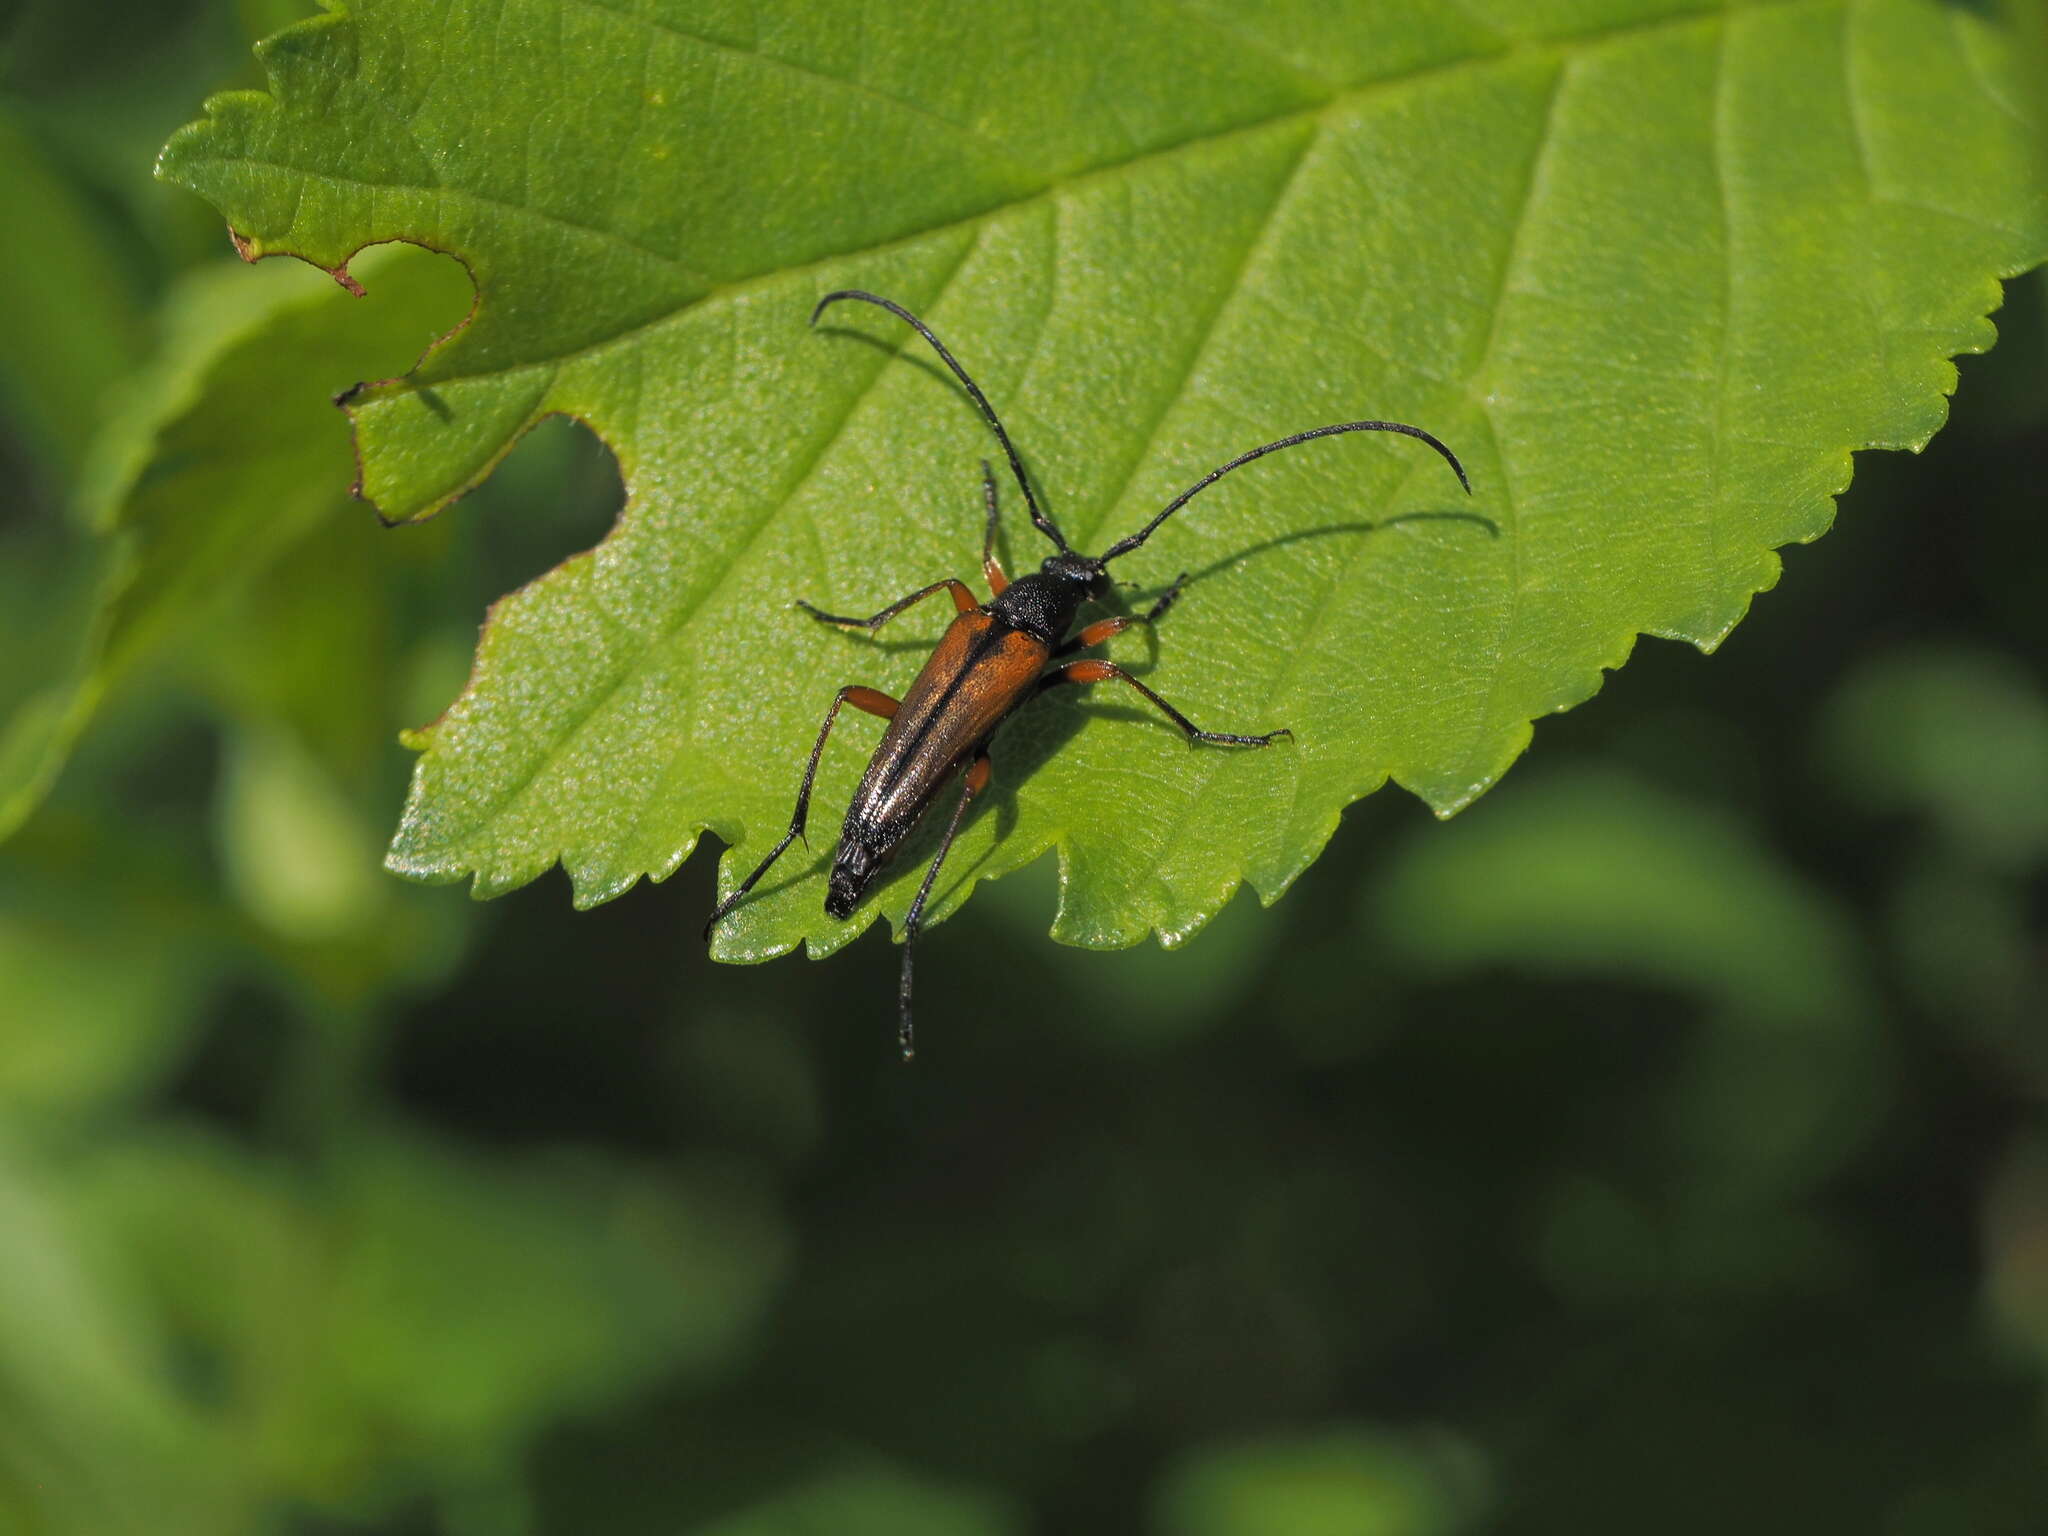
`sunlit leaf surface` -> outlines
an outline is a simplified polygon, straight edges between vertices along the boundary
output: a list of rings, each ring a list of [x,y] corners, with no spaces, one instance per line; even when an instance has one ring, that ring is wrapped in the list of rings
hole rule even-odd
[[[1167,625],[1111,647],[1204,726],[1296,733],[1267,752],[1194,751],[1127,699],[1049,698],[1018,719],[996,747],[997,795],[964,833],[939,901],[1058,848],[1061,938],[1098,945],[1190,933],[1245,879],[1270,899],[1317,855],[1346,804],[1393,778],[1448,814],[1488,787],[1529,741],[1531,719],[1585,700],[1643,632],[1715,646],[1779,573],[1774,548],[1824,531],[1854,448],[1921,444],[1943,420],[1953,354],[1989,344],[1998,280],[2048,253],[2022,17],[1931,0],[1809,0],[1713,9],[1624,0],[1261,8],[936,5],[893,17],[846,5],[361,0],[269,43],[270,94],[225,95],[166,148],[161,172],[216,202],[249,255],[291,252],[340,272],[364,244],[408,239],[459,255],[479,289],[472,320],[407,376],[354,399],[365,492],[390,519],[426,517],[466,491],[550,412],[585,419],[618,455],[629,500],[610,538],[495,607],[467,690],[413,741],[423,753],[390,865],[503,892],[561,861],[585,904],[674,870],[708,826],[749,866],[785,822],[803,753],[838,683],[902,689],[943,616],[917,613],[879,644],[812,625],[793,597],[860,612],[974,563],[983,432],[967,403],[888,316],[840,313],[817,333],[804,320],[822,292],[853,283],[924,312],[987,387],[1075,543],[1099,549],[1216,462],[1283,431],[1369,414],[1423,423],[1459,449],[1478,492],[1468,503],[1438,460],[1403,439],[1337,439],[1259,464],[1219,486],[1119,572],[1148,586],[1197,573]],[[825,851],[874,726],[860,720],[827,758],[814,837],[720,935],[728,957],[831,948],[910,897],[913,863],[843,925],[820,913]],[[1018,566],[1043,552],[1012,506],[1004,544]]]

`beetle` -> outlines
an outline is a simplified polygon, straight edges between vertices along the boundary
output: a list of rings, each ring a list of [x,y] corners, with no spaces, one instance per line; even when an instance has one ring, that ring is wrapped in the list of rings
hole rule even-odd
[[[1208,472],[1133,533],[1094,557],[1077,553],[1038,502],[1008,433],[984,393],[924,321],[892,300],[861,289],[842,289],[826,294],[812,311],[811,325],[835,302],[856,301],[881,307],[917,330],[962,385],[1001,447],[1034,525],[1056,548],[1037,571],[1009,581],[994,550],[1000,515],[996,479],[986,459],[982,464],[986,515],[981,566],[994,600],[983,605],[964,582],[948,577],[916,590],[865,619],[829,613],[800,598],[795,605],[826,625],[872,633],[929,597],[949,592],[957,613],[901,701],[862,684],[842,686],[827,711],[805,766],[788,830],[757,867],[717,905],[703,928],[705,941],[796,839],[803,838],[815,776],[828,737],[842,708],[848,705],[889,722],[846,811],[829,873],[824,912],[845,920],[950,779],[961,773],[962,788],[942,838],[904,919],[899,997],[899,1046],[906,1062],[915,1054],[911,1007],[914,950],[929,893],[972,803],[990,783],[989,741],[1010,713],[1055,686],[1121,682],[1147,699],[1193,744],[1261,748],[1293,733],[1284,728],[1253,735],[1202,730],[1146,683],[1105,658],[1068,659],[1137,624],[1154,625],[1174,604],[1189,573],[1182,572],[1141,616],[1114,615],[1073,628],[1084,606],[1110,596],[1109,563],[1143,546],[1160,526],[1221,476],[1271,453],[1326,436],[1369,431],[1402,434],[1422,441],[1446,460],[1469,495],[1471,483],[1457,456],[1431,433],[1404,423],[1376,420],[1343,422],[1303,431],[1257,447]]]

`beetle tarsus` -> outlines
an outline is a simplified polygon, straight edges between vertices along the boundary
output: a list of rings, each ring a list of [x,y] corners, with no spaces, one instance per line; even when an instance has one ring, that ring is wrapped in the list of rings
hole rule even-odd
[[[1195,726],[1191,720],[1141,680],[1113,662],[1103,659],[1088,659],[1069,663],[1043,676],[1038,683],[1038,693],[1060,685],[1087,685],[1110,681],[1124,682],[1156,706],[1183,734],[1191,746],[1197,743],[1253,747],[1265,747],[1280,736],[1292,736],[1285,728],[1261,735],[1251,735],[1205,731]]]
[[[968,612],[980,605],[970,589],[957,579],[945,578],[909,594],[867,618],[830,614],[801,598],[794,600],[794,605],[821,622],[845,629],[877,630],[913,606],[943,590],[951,590],[958,612]]]
[[[708,943],[718,922],[731,912],[795,840],[803,839],[808,850],[806,827],[809,802],[822,751],[841,707],[847,704],[884,719],[892,719],[898,707],[897,701],[881,691],[860,685],[846,685],[839,690],[822,723],[805,768],[789,829],[759,865],[715,907],[704,928],[702,937]]]

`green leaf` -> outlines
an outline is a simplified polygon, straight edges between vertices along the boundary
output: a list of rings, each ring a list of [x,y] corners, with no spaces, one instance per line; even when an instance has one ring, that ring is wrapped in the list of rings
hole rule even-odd
[[[0,917],[0,977],[5,977],[8,1006],[0,1011],[0,1105],[16,1136],[25,1138],[48,1123],[74,1135],[87,1110],[137,1091],[176,1056],[206,965],[189,944],[181,948],[166,935],[128,924],[115,933],[107,923],[89,934],[11,899]]]
[[[460,311],[458,276],[434,258],[408,251],[393,260],[375,298],[366,303],[325,285],[281,282],[237,305],[222,289],[220,271],[202,274],[168,307],[177,324],[155,369],[131,388],[127,411],[112,424],[100,458],[112,482],[89,487],[87,513],[96,524],[128,543],[133,572],[109,605],[102,666],[117,674],[189,615],[240,589],[333,512],[347,487],[348,440],[331,407],[333,394],[360,378],[401,368]]]
[[[250,257],[288,251],[340,273],[365,243],[405,239],[460,255],[478,285],[475,314],[412,374],[353,401],[366,491],[390,518],[426,517],[472,487],[546,414],[584,419],[618,455],[629,500],[609,538],[495,606],[463,696],[410,740],[423,752],[390,867],[498,894],[562,862],[583,905],[674,871],[706,826],[735,844],[728,883],[780,833],[815,726],[840,682],[903,688],[944,615],[911,615],[881,645],[813,625],[791,599],[868,612],[940,575],[972,573],[985,434],[968,405],[887,315],[839,311],[816,333],[804,317],[830,288],[866,286],[926,314],[996,400],[1075,545],[1098,550],[1230,454],[1293,429],[1370,414],[1424,424],[1460,450],[1478,491],[1468,504],[1435,458],[1405,440],[1346,438],[1275,457],[1222,483],[1119,572],[1150,585],[1198,573],[1167,625],[1111,647],[1204,726],[1296,732],[1267,752],[1192,751],[1130,698],[1054,697],[1025,711],[997,742],[995,803],[963,832],[938,907],[1056,847],[1064,879],[1056,935],[1096,946],[1185,937],[1247,879],[1270,901],[1317,855],[1345,805],[1392,777],[1448,815],[1488,787],[1529,742],[1531,719],[1587,699],[1643,632],[1715,646],[1779,572],[1774,548],[1824,532],[1855,448],[1921,445],[1943,420],[1953,353],[1987,347],[1998,281],[2048,254],[2048,218],[2029,75],[2036,6],[1805,0],[1707,11],[1659,0],[1318,7],[971,5],[734,4],[537,0],[501,5],[363,0],[268,42],[269,94],[226,94],[165,149],[160,172],[217,203]],[[825,759],[812,839],[720,933],[725,957],[828,951],[909,898],[931,829],[849,923],[820,915],[823,857],[874,728],[857,721]],[[1011,499],[1004,545],[1017,566],[1043,553]]]
[[[161,1345],[148,1316],[71,1199],[65,1180],[8,1139],[0,1140],[0,1521],[9,1531],[190,1535],[233,1528],[217,1438],[166,1381]]]
[[[1002,1501],[981,1490],[951,1487],[916,1478],[887,1464],[849,1457],[845,1462],[740,1512],[699,1527],[702,1536],[800,1536],[831,1531],[836,1536],[1007,1536],[1022,1528],[1014,1513]]]
[[[1821,755],[1848,799],[1879,814],[1924,813],[1954,849],[1988,868],[2025,872],[2048,856],[2048,807],[2039,791],[2048,778],[2048,698],[2012,659],[1934,645],[1867,659],[1830,701],[1821,722]]]
[[[1445,1435],[1404,1437],[1360,1426],[1336,1425],[1303,1436],[1211,1448],[1188,1457],[1163,1480],[1156,1502],[1155,1528],[1165,1536],[1438,1536],[1471,1528],[1485,1494],[1483,1465],[1474,1449]]]
[[[337,388],[404,368],[462,309],[462,276],[446,261],[408,250],[374,267],[391,277],[367,303],[284,263],[257,282],[233,267],[195,272],[179,284],[165,307],[166,333],[151,365],[127,380],[96,438],[77,497],[80,520],[93,532],[39,563],[0,564],[0,634],[12,652],[46,659],[19,672],[16,696],[0,698],[0,838],[12,833],[41,802],[76,741],[114,685],[157,649],[189,635],[192,621],[222,608],[347,503],[349,435],[330,402]]]
[[[681,1165],[659,1176],[570,1154],[468,1156],[415,1132],[364,1126],[334,1146],[319,1178],[300,1179],[226,1141],[188,1129],[151,1131],[104,1147],[71,1177],[68,1205],[86,1230],[70,1244],[101,1263],[86,1279],[139,1303],[156,1355],[203,1364],[178,1401],[203,1410],[218,1468],[242,1481],[250,1504],[295,1501],[362,1515],[442,1482],[444,1499],[484,1495],[510,1484],[528,1443],[565,1416],[599,1412],[661,1380],[705,1380],[748,1343],[771,1296],[786,1244],[779,1220],[758,1192],[726,1172]],[[100,1424],[68,1424],[80,1460],[99,1475]],[[32,1399],[29,1428],[55,1416]],[[0,1208],[12,1209],[0,1159]]]
[[[58,478],[74,469],[86,451],[101,400],[115,379],[132,363],[140,329],[135,300],[84,195],[66,181],[5,99],[0,97],[0,196],[16,231],[34,231],[34,239],[13,239],[0,245],[0,292],[8,295],[8,324],[0,329],[0,405],[22,428]],[[62,260],[49,259],[53,247],[65,253]]]
[[[1874,1004],[1861,985],[1851,928],[1843,914],[1783,870],[1738,821],[1615,774],[1578,769],[1553,775],[1440,837],[1416,841],[1370,883],[1371,925],[1426,972],[1460,972],[1508,962],[1549,975],[1610,974],[1685,992],[1745,1025],[1782,1033],[1797,1027],[1845,1028],[1873,1013]]]

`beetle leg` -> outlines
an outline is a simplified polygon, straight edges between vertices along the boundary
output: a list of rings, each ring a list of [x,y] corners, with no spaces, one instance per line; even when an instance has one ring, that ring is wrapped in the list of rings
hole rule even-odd
[[[911,1007],[914,947],[922,925],[923,910],[940,867],[949,852],[970,804],[989,784],[992,772],[992,762],[985,750],[977,750],[963,777],[963,789],[936,854],[906,915],[903,928],[903,959],[899,988],[899,1042],[903,1059],[907,1061],[915,1055]]]
[[[782,838],[754,870],[717,905],[704,926],[703,937],[708,942],[715,927],[746,895],[791,844],[804,835],[809,803],[821,754],[840,708],[849,703],[858,709],[884,719],[893,719],[899,702],[878,690],[858,685],[849,685],[840,689],[826,715],[806,764],[790,825]]]
[[[986,520],[982,563],[985,577],[993,595],[1000,596],[1009,583],[995,551],[999,517],[997,485],[990,463],[985,458],[982,462],[986,510]]]
[[[1057,658],[1100,644],[1134,625],[1151,625],[1161,619],[1177,600],[1190,573],[1183,571],[1144,614],[1135,616],[1117,616],[1100,620],[1085,627],[1058,647],[1052,654]]]
[[[1140,621],[1130,616],[1116,616],[1091,623],[1065,641],[1051,653],[1055,657],[1064,657],[1084,649],[1099,645]]]
[[[970,589],[957,579],[947,578],[913,592],[868,618],[857,618],[826,613],[803,599],[797,599],[795,604],[822,622],[845,628],[856,628],[874,631],[919,602],[943,590],[950,590],[959,612],[970,612],[981,606]]]
[[[1146,624],[1157,623],[1174,605],[1191,573],[1183,570],[1147,611],[1135,621]]]
[[[1109,660],[1087,659],[1068,663],[1044,675],[1036,686],[1039,693],[1062,684],[1092,684],[1107,681],[1120,681],[1132,687],[1162,711],[1190,741],[1242,746],[1262,747],[1281,737],[1292,738],[1292,732],[1284,728],[1260,735],[1209,732],[1198,729],[1189,719],[1142,681]]]

